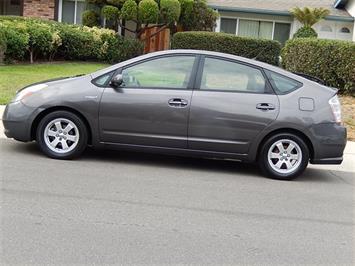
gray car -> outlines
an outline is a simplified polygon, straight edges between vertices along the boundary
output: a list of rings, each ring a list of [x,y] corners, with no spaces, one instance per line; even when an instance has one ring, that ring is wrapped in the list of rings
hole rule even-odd
[[[253,60],[227,54],[206,51],[188,50],[172,50],[148,54],[117,64],[91,74],[37,83],[20,90],[11,103],[7,105],[3,118],[6,136],[23,142],[36,140],[41,150],[49,157],[59,159],[70,159],[80,155],[88,145],[97,148],[112,148],[189,156],[231,159],[247,162],[257,162],[264,173],[271,177],[281,179],[290,179],[302,174],[309,162],[315,164],[341,164],[346,141],[346,128],[342,126],[340,104],[336,94],[336,90],[276,67]]]

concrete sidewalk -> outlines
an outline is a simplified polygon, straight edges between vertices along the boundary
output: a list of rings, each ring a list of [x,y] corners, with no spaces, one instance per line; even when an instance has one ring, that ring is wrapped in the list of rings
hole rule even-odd
[[[344,160],[342,164],[340,165],[310,165],[310,167],[315,168],[343,171],[350,172],[355,172],[355,142],[351,141],[348,141],[344,152]],[[5,105],[0,105],[0,138],[6,138],[5,134],[4,136],[4,131],[2,121],[2,116],[5,109]]]

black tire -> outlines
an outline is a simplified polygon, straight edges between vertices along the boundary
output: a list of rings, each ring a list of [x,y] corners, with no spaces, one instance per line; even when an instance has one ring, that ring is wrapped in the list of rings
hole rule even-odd
[[[290,133],[280,133],[270,137],[263,143],[259,153],[258,162],[260,168],[264,175],[274,179],[283,180],[291,180],[302,174],[306,168],[308,164],[309,160],[309,150],[304,140],[300,137],[294,134]],[[274,151],[276,150],[278,152],[271,154],[282,154],[282,151],[278,151],[278,148],[273,145],[280,142],[287,143],[288,140],[291,143],[295,143],[299,146],[291,151],[289,155],[282,156],[281,159],[277,158],[275,159],[270,157],[270,162],[269,159],[269,150]],[[297,156],[297,152],[299,149],[302,156],[301,160],[296,160],[291,162],[294,163],[294,169],[288,169],[285,161],[289,160],[290,164],[291,160],[286,156]],[[279,161],[284,169],[280,169],[277,171],[274,169]],[[291,171],[287,173],[279,171]],[[286,142],[283,142],[284,139]],[[273,164],[274,166],[270,165]]]
[[[77,157],[82,154],[85,149],[87,145],[88,139],[87,127],[80,117],[70,112],[66,111],[55,111],[48,114],[39,122],[36,133],[36,140],[42,152],[46,155],[51,158],[58,159],[72,159]],[[62,138],[65,138],[68,145],[75,143],[73,147],[69,146],[68,153],[64,150],[61,143],[57,144],[57,148],[50,148],[48,142],[45,138],[45,131],[47,127],[54,121],[59,119],[63,119],[63,121],[68,121],[72,123],[77,127],[72,131],[62,134],[69,134]],[[78,131],[77,140],[71,142],[69,139],[69,135],[74,135]],[[62,152],[57,152],[51,149],[56,149],[60,150],[62,147]],[[59,122],[65,127],[65,123]],[[52,138],[57,138],[58,135]],[[63,142],[65,140],[59,139]]]

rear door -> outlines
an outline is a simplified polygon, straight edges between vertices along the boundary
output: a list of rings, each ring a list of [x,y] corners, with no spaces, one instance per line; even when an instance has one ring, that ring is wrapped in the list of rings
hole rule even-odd
[[[139,145],[156,146],[174,148],[187,148],[187,128],[190,105],[192,93],[192,85],[195,77],[194,71],[197,67],[197,55],[173,55],[156,57],[124,67],[120,72],[123,77],[123,85],[119,88],[113,88],[109,87],[105,88],[101,101],[99,115],[100,137],[102,142]]]
[[[278,97],[273,93],[264,73],[260,68],[237,61],[229,60],[219,57],[206,57],[201,60],[199,72],[197,78],[196,90],[193,91],[189,122],[188,135],[188,145],[190,149],[204,150],[208,151],[219,152],[243,154],[247,154],[251,143],[255,137],[277,117],[279,110],[279,104]]]

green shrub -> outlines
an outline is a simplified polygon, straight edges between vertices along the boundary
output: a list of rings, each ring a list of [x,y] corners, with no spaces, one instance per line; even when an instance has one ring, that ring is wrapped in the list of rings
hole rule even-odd
[[[228,53],[249,58],[254,58],[261,61],[276,65],[278,64],[278,59],[280,54],[281,46],[279,42],[270,40],[246,38],[224,33],[206,32],[179,32],[174,35],[172,39],[172,49],[191,49],[204,50]]]
[[[6,43],[7,43],[6,39],[5,30],[4,28],[0,26],[0,65],[4,63],[5,58],[5,54],[7,45]]]
[[[134,39],[125,39],[119,35],[114,38],[108,36],[103,37],[103,44],[101,47],[99,55],[99,59],[106,62],[113,63],[117,63],[137,56],[142,54],[143,50],[143,43],[138,40]]]
[[[123,19],[128,20],[136,20],[137,18],[138,7],[136,2],[133,0],[127,0],[123,5],[121,11],[121,15]]]
[[[351,42],[308,38],[296,38],[288,41],[282,51],[282,63],[285,68],[290,71],[308,74],[319,78],[325,81],[328,86],[339,88],[341,93],[354,93],[355,87],[355,43]]]
[[[317,32],[311,27],[309,26],[304,26],[302,27],[296,31],[296,32],[293,36],[293,38],[317,38],[318,36]]]
[[[82,19],[83,25],[88,26],[88,27],[99,26],[99,14],[93,10],[85,10],[82,15]]]
[[[140,21],[145,24],[154,23],[155,23],[158,21],[159,13],[159,7],[157,3],[153,0],[142,0],[139,2],[138,9],[138,16]]]
[[[28,49],[30,56],[30,62],[33,63],[33,60],[39,57],[45,57],[49,54],[51,50],[52,38],[52,33],[49,25],[32,21],[31,21],[26,24],[26,31],[29,37],[28,48]]]
[[[38,58],[53,60],[54,58],[73,60],[99,60],[109,62],[119,62],[141,54],[143,48],[141,42],[134,40],[129,40],[117,35],[114,30],[92,27],[73,25],[31,18],[11,17],[0,17],[0,33],[6,37],[0,39],[7,47],[5,54],[5,59],[8,63],[14,60],[24,60],[29,59],[31,54],[33,59]]]
[[[14,60],[24,60],[26,52],[28,48],[29,38],[28,34],[24,32],[24,31],[17,28],[16,27],[12,28],[8,26],[1,25],[1,23],[0,22],[0,27],[2,27],[2,30],[5,37],[6,42],[5,61],[10,62]]]
[[[180,15],[181,11],[181,6],[179,1],[177,0],[160,0],[160,12],[162,21],[166,21],[168,25],[174,22],[179,20]]]
[[[102,16],[108,20],[113,20],[111,21],[118,19],[120,14],[119,9],[117,7],[110,5],[105,5],[101,10],[101,14],[104,15]]]

